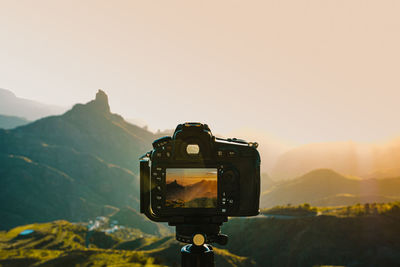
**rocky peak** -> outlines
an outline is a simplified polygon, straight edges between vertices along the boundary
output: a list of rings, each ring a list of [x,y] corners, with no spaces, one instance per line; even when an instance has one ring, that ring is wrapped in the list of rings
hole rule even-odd
[[[108,112],[110,112],[110,109],[108,101],[108,97],[106,93],[102,90],[100,88],[96,94],[96,98],[90,104],[94,105],[96,108],[97,109]]]
[[[90,115],[88,116],[92,116],[96,114],[102,116],[107,116],[111,115],[110,111],[110,107],[108,101],[108,97],[106,93],[102,90],[100,88],[96,94],[96,95],[95,99],[85,104],[76,104],[71,110],[66,113],[66,116],[70,116],[74,117],[76,116],[80,117]]]

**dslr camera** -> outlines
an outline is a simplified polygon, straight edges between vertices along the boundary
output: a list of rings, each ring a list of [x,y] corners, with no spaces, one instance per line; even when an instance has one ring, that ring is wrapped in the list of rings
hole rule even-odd
[[[175,130],[173,136],[167,136],[157,139],[152,143],[153,149],[140,158],[140,210],[151,220],[159,222],[167,222],[171,225],[212,224],[218,225],[227,220],[227,216],[254,216],[259,214],[260,180],[260,156],[257,150],[258,144],[234,138],[224,139],[214,137],[206,124],[190,122],[178,125]]]

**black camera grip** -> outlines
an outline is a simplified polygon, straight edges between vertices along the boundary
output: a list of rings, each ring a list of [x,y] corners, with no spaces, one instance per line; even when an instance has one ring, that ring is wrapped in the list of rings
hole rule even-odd
[[[142,213],[146,213],[146,209],[148,209],[150,205],[150,183],[149,185],[150,179],[150,173],[149,160],[147,159],[144,159],[140,160],[140,212]]]
[[[150,172],[149,159],[148,158],[144,158],[140,160],[140,212],[143,213],[149,218],[154,221],[160,222],[164,221],[159,217],[154,214],[151,208],[151,199],[150,176]]]

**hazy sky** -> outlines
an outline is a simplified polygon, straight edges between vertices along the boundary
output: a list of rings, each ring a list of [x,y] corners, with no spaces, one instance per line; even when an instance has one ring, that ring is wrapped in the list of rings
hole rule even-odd
[[[283,1],[169,1],[108,1],[0,0],[0,88],[10,89],[19,96],[53,104],[68,106],[77,102],[86,102],[93,98],[98,88],[103,88],[109,96],[112,111],[129,118],[137,118],[146,121],[152,129],[174,128],[178,122],[199,121],[208,123],[214,132],[227,133],[242,127],[255,128],[282,138],[300,143],[341,140],[372,141],[400,135],[400,1],[353,1],[349,0]]]

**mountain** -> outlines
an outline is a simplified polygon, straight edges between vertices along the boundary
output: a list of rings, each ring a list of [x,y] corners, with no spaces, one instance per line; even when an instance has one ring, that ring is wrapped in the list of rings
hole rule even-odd
[[[305,203],[309,203],[313,205],[331,206],[338,205],[347,205],[354,204],[360,201],[364,203],[369,202],[371,203],[380,200],[388,200],[386,201],[400,200],[400,178],[376,179],[364,179],[350,178],[328,169],[315,170],[295,179],[278,183],[273,186],[268,190],[262,193],[261,200],[261,208],[267,208],[279,205],[283,205],[290,204],[295,205]]]
[[[63,115],[47,117],[12,130],[0,130],[0,182],[7,185],[0,188],[1,213],[0,229],[8,229],[17,225],[61,219],[66,219],[72,221],[85,221],[98,215],[111,215],[112,211],[123,209],[129,207],[138,211],[139,203],[138,156],[151,149],[151,142],[155,139],[153,134],[141,128],[127,123],[120,115],[110,113],[107,96],[101,89],[97,94],[95,99],[86,104],[77,104]],[[152,234],[160,233],[160,227],[150,227],[139,224],[138,228],[143,227],[144,232],[148,231]],[[137,218],[143,215],[135,214],[129,218]]]
[[[261,192],[264,192],[268,190],[274,186],[276,182],[270,178],[270,176],[266,173],[261,173],[261,178],[260,176],[261,182]]]
[[[332,169],[341,173],[349,174],[359,176],[358,165],[357,145],[352,142],[334,142],[332,143],[320,143],[303,145],[292,149],[280,156],[276,164],[270,174],[274,179],[282,180],[283,179],[290,179],[294,177],[297,177],[313,170],[323,168],[327,168]]]
[[[174,181],[166,184],[166,190],[169,194],[170,196],[174,196],[181,193],[184,189],[185,187],[181,185],[175,180]]]
[[[50,145],[59,145],[68,147],[78,151],[94,155],[108,162],[128,169],[137,174],[138,168],[138,157],[151,149],[151,144],[155,137],[154,134],[139,127],[128,123],[119,115],[110,112],[107,95],[101,90],[96,95],[96,99],[86,104],[77,104],[70,110],[61,116],[55,116],[44,118],[22,127],[17,128],[12,132],[17,136],[24,136],[24,138],[33,139],[43,142]]]
[[[25,119],[20,117],[4,115],[0,115],[0,129],[11,129],[29,123],[29,121]]]
[[[17,97],[15,94],[8,90],[0,88],[0,114],[15,116],[26,118],[31,121],[34,120],[51,115],[55,115],[63,113],[66,109],[58,106],[50,105],[45,104],[30,100]]]
[[[383,178],[400,176],[400,168],[398,163],[400,160],[400,139],[395,139],[390,141],[375,144],[348,142],[317,143],[304,145],[291,149],[280,156],[274,166],[269,173],[273,179],[278,180],[292,179],[293,177],[297,177],[315,169],[324,168],[328,168],[349,175],[357,176],[363,178]]]

